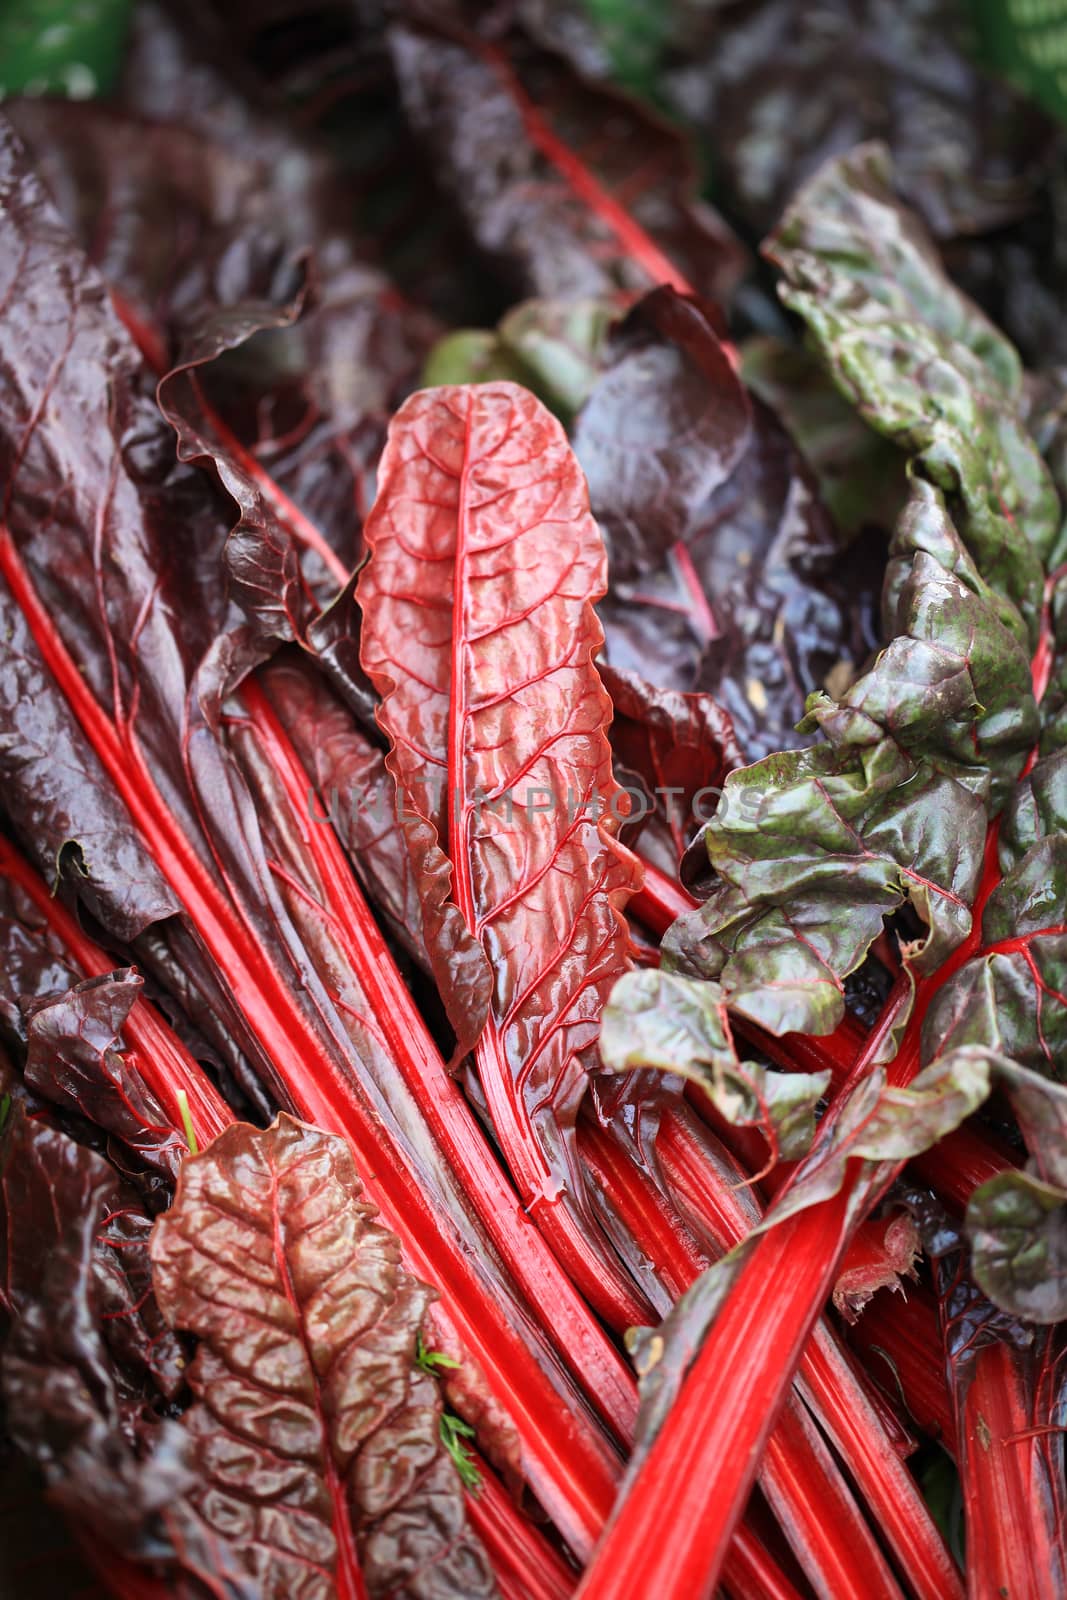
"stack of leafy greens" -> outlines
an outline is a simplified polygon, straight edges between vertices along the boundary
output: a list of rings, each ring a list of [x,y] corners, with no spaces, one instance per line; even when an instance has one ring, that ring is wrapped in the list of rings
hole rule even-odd
[[[122,82],[106,102],[9,96],[0,114],[0,1314],[7,1522],[2,1580],[22,1597],[56,1592],[34,1558],[41,1498],[69,1533],[69,1588],[126,1596],[586,1600],[1042,1596],[1067,1587],[1067,1385],[1067,413],[1055,303],[1059,132],[1004,85],[985,89],[947,6],[793,5],[372,4],[237,6],[137,7]],[[683,120],[713,167],[718,211],[701,197]]]

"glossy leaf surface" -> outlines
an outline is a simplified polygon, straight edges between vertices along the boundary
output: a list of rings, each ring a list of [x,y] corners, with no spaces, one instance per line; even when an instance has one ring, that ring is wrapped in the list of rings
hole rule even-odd
[[[439,1438],[441,1404],[435,1380],[415,1367],[416,1338],[431,1293],[400,1267],[398,1241],[375,1221],[344,1143],[283,1116],[265,1133],[237,1124],[184,1166],[174,1206],[158,1224],[151,1249],[158,1300],[168,1319],[201,1339],[188,1379],[199,1402],[184,1418],[201,1475],[190,1497],[194,1516],[232,1540],[238,1565],[266,1593],[322,1597],[358,1593],[357,1559],[368,1595],[469,1596],[496,1592],[487,1561],[464,1521],[462,1488]]]
[[[814,1132],[814,1108],[829,1084],[829,1074],[778,1073],[738,1058],[722,994],[714,985],[666,973],[646,971],[629,973],[617,982],[604,1012],[600,1038],[600,1052],[607,1068],[620,1073],[647,1066],[691,1079],[706,1091],[721,1116],[731,1123],[761,1126],[773,1153],[789,1161],[805,1154]]]
[[[526,390],[499,384],[427,391],[408,402],[396,419],[383,465],[381,493],[366,531],[371,554],[357,591],[364,615],[363,664],[382,695],[381,723],[394,745],[388,760],[402,798],[404,830],[420,882],[426,942],[462,1051],[478,1044],[479,1071],[495,1127],[525,1197],[550,1226],[583,1198],[573,1154],[573,1125],[593,1059],[600,1004],[629,957],[620,908],[639,881],[638,867],[614,839],[621,815],[606,732],[610,704],[591,660],[602,639],[591,607],[604,585],[605,551],[588,510],[584,481],[558,424]]]
[[[606,352],[607,365],[576,422],[574,446],[590,479],[592,507],[610,537],[610,590],[600,608],[611,665],[640,674],[658,688],[707,693],[730,715],[741,751],[750,760],[797,739],[793,731],[811,691],[849,682],[873,643],[872,566],[860,548],[845,552],[796,447],[775,416],[746,391],[721,340],[721,327],[709,305],[661,288],[642,298],[615,331]]]
[[[686,147],[669,125],[621,95],[582,82],[559,56],[536,47],[516,28],[504,40],[484,38],[449,21],[435,24],[432,7],[401,8],[423,15],[391,29],[390,46],[405,110],[477,245],[509,278],[521,295],[582,297],[630,293],[667,281],[713,296],[729,294],[745,259],[735,239],[715,212],[695,198],[695,178]],[[471,104],[480,107],[476,124],[467,115]],[[612,139],[601,137],[610,119]]]

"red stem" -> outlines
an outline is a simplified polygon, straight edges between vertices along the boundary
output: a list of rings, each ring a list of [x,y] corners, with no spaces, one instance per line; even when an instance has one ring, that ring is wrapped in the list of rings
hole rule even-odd
[[[799,1362],[798,1376],[810,1394],[816,1414],[853,1475],[916,1595],[931,1599],[961,1592],[956,1568],[898,1451],[899,1429],[887,1434],[880,1412],[857,1381],[826,1322],[818,1322]],[[669,1177],[676,1177],[690,1201],[701,1207],[721,1251],[726,1253],[746,1237],[752,1227],[754,1202],[746,1189],[729,1187],[724,1174],[716,1174],[701,1150],[701,1142],[680,1114],[668,1113],[662,1120],[656,1147]]]
[[[864,1312],[848,1332],[849,1343],[860,1353],[868,1370],[890,1396],[899,1398],[918,1428],[943,1442],[950,1454],[956,1454],[955,1424],[952,1403],[941,1361],[931,1361],[931,1354],[942,1346],[936,1305],[924,1289],[910,1284],[905,1296],[879,1297]]]
[[[995,1342],[976,1351],[974,1373],[968,1378],[958,1420],[960,1444],[959,1462],[964,1495],[971,1600],[998,1600],[1008,1594],[1012,1600],[1043,1600],[1062,1591],[1064,1577],[1063,1528],[1051,1527],[1040,1503],[1047,1496],[1034,1480],[1041,1475],[1032,1458],[1043,1442],[1026,1436],[1034,1421],[1017,1363],[1018,1355],[1005,1343]]]
[[[0,568],[28,622],[43,657],[135,823],[148,850],[185,909],[286,1090],[297,1116],[348,1139],[369,1195],[378,1204],[385,1225],[401,1237],[408,1266],[419,1278],[437,1285],[463,1348],[470,1352],[515,1425],[522,1444],[524,1468],[537,1495],[573,1549],[582,1554],[589,1552],[613,1501],[618,1467],[595,1430],[561,1403],[561,1395],[501,1306],[486,1293],[478,1271],[383,1131],[378,1117],[341,1068],[280,972],[268,958],[240,904],[229,901],[180,830],[155,785],[132,731],[117,729],[97,703],[37,595],[7,529],[0,531]]]
[[[491,1472],[479,1462],[482,1479],[480,1490],[468,1496],[466,1501],[468,1521],[484,1547],[494,1571],[503,1600],[568,1600],[576,1585],[577,1577],[567,1566],[533,1522],[516,1511],[510,1496]]]
[[[781,1571],[756,1534],[742,1522],[738,1529],[727,1553],[723,1570],[723,1586],[735,1600],[800,1600],[797,1590]]]
[[[695,291],[686,278],[621,204],[608,191],[576,154],[553,131],[542,112],[526,93],[507,59],[499,49],[487,44],[479,48],[483,58],[497,76],[518,109],[528,139],[555,169],[565,183],[614,234],[623,252],[643,269],[653,285],[670,284],[679,294],[692,295]]]
[[[545,1330],[606,1421],[622,1441],[631,1440],[636,1416],[636,1391],[633,1378],[520,1204],[455,1079],[449,1074],[368,907],[332,827],[308,820],[307,796],[313,787],[261,685],[251,678],[240,689],[244,708],[258,741],[289,798],[292,820],[313,862],[336,927],[342,932],[350,961],[389,1053],[411,1090],[485,1228]]]
[[[844,1600],[849,1596],[899,1596],[898,1588],[853,1499],[798,1399],[786,1406],[776,1424],[762,1466],[761,1485],[779,1521],[789,1532],[791,1544],[819,1592]],[[665,1240],[657,1219],[657,1188],[607,1130],[588,1118],[581,1126],[581,1154],[601,1187],[675,1296],[685,1291],[710,1262],[681,1232]]]

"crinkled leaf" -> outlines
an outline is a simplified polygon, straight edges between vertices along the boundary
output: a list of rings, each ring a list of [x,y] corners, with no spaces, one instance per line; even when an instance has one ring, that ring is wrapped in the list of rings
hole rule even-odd
[[[997,1060],[996,1077],[1006,1091],[1031,1155],[1024,1169],[1008,1169],[976,1188],[967,1206],[966,1229],[971,1248],[971,1270],[978,1285],[1000,1309],[1033,1322],[1049,1324],[1067,1319],[1067,1090],[1005,1058]]]
[[[133,1061],[123,1055],[121,1029],[141,990],[143,981],[130,969],[109,977],[84,980],[59,996],[37,1001],[27,1015],[26,1081],[48,1101],[78,1113],[120,1143],[122,1165],[131,1164],[139,1177],[147,1168],[153,1175],[153,1187],[169,1194],[186,1148],[182,1136],[168,1124],[161,1108],[141,1078]]]
[[[830,155],[844,153],[861,140],[879,138],[890,146],[900,192],[941,242],[954,279],[975,296],[1036,367],[1067,354],[1059,294],[1067,236],[1067,186],[1063,184],[1062,129],[976,58],[973,16],[951,0],[907,0],[887,8],[876,0],[761,0],[748,4],[620,4],[618,0],[523,0],[523,20],[553,48],[563,49],[581,72],[598,78],[613,77],[651,98],[698,136],[718,199],[743,228],[758,236],[774,224],[802,181]],[[773,311],[747,286],[744,305],[761,328],[773,324]]]
[[[390,46],[404,108],[450,201],[459,209],[475,243],[522,295],[575,298],[633,292],[684,275],[710,296],[727,296],[745,260],[736,240],[713,210],[694,198],[694,175],[685,145],[670,126],[625,97],[582,81],[559,56],[538,48],[516,27],[491,42],[429,18],[430,7],[403,7],[425,15],[390,30]],[[610,122],[611,139],[601,137]]]
[[[929,236],[892,195],[889,164],[881,146],[867,146],[828,164],[803,188],[765,248],[784,275],[782,299],[802,316],[818,350],[843,391],[869,423],[908,449],[927,478],[960,500],[960,533],[980,573],[1003,600],[1002,619],[1026,642],[1035,640],[1043,589],[1043,570],[1059,535],[1059,506],[1049,475],[1019,416],[1021,372],[1017,354],[974,304],[948,282]]]
[[[970,931],[969,903],[977,884],[986,827],[983,804],[947,777],[905,764],[886,742],[857,759],[827,746],[770,759],[744,771],[747,786],[759,796],[758,809],[747,808],[732,775],[726,784],[727,812],[710,823],[706,842],[718,879],[700,915],[703,932],[695,964],[723,985],[730,1007],[775,1032],[830,1032],[844,1016],[844,978],[860,966],[888,915],[910,902],[929,930],[911,953],[919,970],[935,968]],[[910,780],[907,806],[902,808],[895,790]]]
[[[928,932],[904,952],[918,973],[935,969],[968,934],[984,847],[988,795],[998,803],[1024,760],[1038,727],[1026,656],[976,572],[952,526],[939,491],[916,479],[895,536],[885,600],[891,644],[835,705],[827,696],[812,697],[808,721],[827,741],[806,751],[776,755],[727,779],[725,804],[706,832],[709,855],[719,879],[704,909],[699,962],[726,987],[730,1003],[774,1031],[829,1031],[843,1016],[843,979],[860,965],[888,914],[908,903]]]
[[[361,259],[349,236],[320,231],[334,213],[331,207],[321,221],[316,253],[312,256],[309,293],[296,318],[278,318],[250,334],[238,317],[232,334],[197,352],[196,386],[209,402],[210,412],[199,406],[189,384],[169,395],[173,406],[216,463],[221,476],[233,471],[234,452],[225,437],[213,442],[213,415],[221,416],[243,450],[295,504],[347,570],[355,567],[361,553],[360,526],[374,498],[376,470],[389,414],[415,384],[421,362],[438,330],[434,319],[402,301],[384,274]],[[335,572],[324,568],[314,546],[302,554],[303,565],[318,594],[332,595],[338,586]]]
[[[112,1171],[99,1156],[15,1106],[3,1138],[0,1206],[3,1218],[0,1284],[11,1324],[0,1367],[8,1429],[16,1444],[42,1470],[51,1503],[130,1555],[151,1559],[173,1557],[159,1520],[161,1512],[188,1487],[191,1477],[178,1427],[173,1422],[151,1423],[129,1366],[120,1366],[105,1334],[107,1309],[128,1320],[156,1316],[155,1337],[172,1341],[145,1289],[139,1307],[118,1281],[126,1269],[98,1236],[107,1218],[123,1208],[122,1193]],[[129,1356],[131,1333],[125,1326],[118,1334],[118,1350]]]
[[[1040,841],[1067,830],[1067,751],[1057,751],[1036,762],[1017,784],[1003,813],[998,836],[998,854],[1001,871],[1007,878],[1025,858],[1029,850]]]
[[[559,425],[530,393],[509,384],[425,391],[409,400],[394,422],[383,463],[381,492],[365,533],[372,557],[360,576],[364,667],[382,694],[381,723],[394,745],[387,760],[401,796],[402,822],[423,897],[423,928],[431,960],[462,1051],[479,1042],[479,1072],[498,1137],[520,1191],[549,1227],[566,1229],[580,1252],[594,1247],[567,1207],[582,1209],[583,1183],[573,1155],[574,1121],[593,1061],[600,1006],[629,957],[620,906],[638,884],[638,868],[614,838],[621,816],[606,730],[611,707],[592,662],[602,638],[591,605],[603,590],[605,559],[580,472]]]
[[[814,1109],[828,1087],[830,1074],[781,1073],[766,1068],[757,1062],[740,1060],[733,1040],[723,994],[717,985],[646,969],[625,974],[614,987],[603,1014],[600,1037],[601,1060],[608,1069],[619,1074],[647,1066],[688,1078],[703,1087],[720,1115],[731,1124],[763,1128],[772,1151],[784,1160],[800,1159],[809,1149],[815,1126]]]
[[[188,1378],[198,1402],[183,1419],[200,1475],[188,1501],[191,1518],[225,1531],[240,1566],[264,1591],[327,1597],[334,1593],[335,1574],[357,1554],[368,1595],[469,1596],[495,1593],[491,1568],[465,1522],[463,1490],[440,1439],[441,1403],[435,1380],[415,1364],[416,1339],[431,1292],[401,1268],[399,1242],[373,1219],[345,1142],[281,1116],[266,1133],[235,1124],[200,1155],[185,1162],[173,1207],[158,1223],[151,1248],[158,1298],[167,1318],[201,1340]]]
[[[720,338],[720,330],[701,304],[664,287],[650,291],[610,334],[604,371],[579,414],[574,433],[574,448],[589,484],[591,504],[610,539],[613,579],[658,566],[673,545],[690,538],[711,497],[729,477],[750,443],[751,409],[748,395]]]
[[[952,0],[906,0],[887,8],[875,0],[821,0],[800,6],[789,0],[760,0],[754,4],[671,6],[655,52],[658,101],[697,133],[707,150],[718,195],[730,213],[757,234],[772,226],[802,181],[830,155],[843,154],[862,139],[883,139],[891,150],[901,195],[920,213],[946,252],[953,277],[975,295],[1036,366],[1065,351],[1058,296],[1064,249],[1063,131],[1032,102],[975,58],[975,16]],[[587,49],[588,70],[603,71]],[[561,6],[539,4],[555,18]]]
[[[1058,515],[1052,486],[1018,419],[1018,359],[971,304],[948,286],[930,245],[888,193],[881,157],[869,150],[826,167],[796,202],[772,246],[790,277],[788,297],[809,320],[824,358],[867,418],[910,446],[920,472],[943,477],[938,463],[957,460],[958,532],[937,489],[913,473],[911,495],[895,534],[883,600],[887,647],[868,673],[836,701],[812,699],[808,722],[828,743],[795,757],[777,757],[729,780],[726,793],[759,797],[754,817],[731,805],[708,829],[709,852],[720,879],[705,910],[700,950],[691,953],[743,1009],[755,1002],[766,1025],[813,1031],[842,1015],[835,987],[859,964],[887,911],[908,900],[930,932],[903,952],[919,972],[934,970],[968,934],[983,842],[985,805],[1002,806],[1038,733],[1023,621],[1011,593],[1032,619],[1043,585],[1038,551],[1048,554]],[[952,1044],[979,1043],[1017,1053],[1011,1040],[944,1025],[945,1010],[980,976],[972,964],[937,996],[927,1020],[927,1060]],[[1006,883],[989,904],[987,917],[1014,891]],[[987,430],[981,461],[973,452],[979,428]],[[921,383],[914,369],[919,349],[928,355]],[[840,872],[835,885],[824,874],[832,859]],[[877,862],[867,852],[873,837],[880,841]],[[1016,894],[1009,920],[1023,912]]]
[[[255,334],[289,327],[300,313],[301,291],[280,307],[260,302],[242,302],[204,319],[182,344],[179,354],[158,387],[159,405],[177,435],[179,460],[211,466],[240,513],[227,541],[223,558],[233,595],[247,621],[240,645],[227,642],[232,661],[225,659],[221,671],[225,688],[250,665],[270,654],[279,642],[303,642],[319,608],[301,563],[302,547],[286,517],[281,516],[252,459],[221,437],[200,376],[202,370]]]
[[[860,552],[842,557],[839,541],[791,440],[765,406],[750,401],[719,341],[720,328],[709,307],[661,288],[638,302],[616,334],[616,363],[596,384],[576,426],[576,449],[591,478],[593,510],[611,534],[610,594],[600,608],[611,664],[640,674],[658,687],[708,692],[728,711],[749,760],[790,741],[811,690],[849,680],[872,644],[870,578]],[[840,579],[846,561],[851,569],[847,587]],[[618,437],[634,446],[623,452]]]

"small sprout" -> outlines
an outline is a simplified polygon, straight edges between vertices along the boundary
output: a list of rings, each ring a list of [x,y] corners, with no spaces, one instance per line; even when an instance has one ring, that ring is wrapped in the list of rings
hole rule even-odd
[[[421,1332],[417,1332],[416,1337],[415,1362],[417,1367],[431,1375],[437,1376],[442,1371],[450,1369],[456,1369],[460,1366],[460,1362],[440,1351],[427,1350],[423,1342]]]
[[[192,1120],[187,1093],[184,1089],[178,1089],[177,1098],[187,1145],[191,1155],[196,1156],[199,1152],[198,1142]]]
[[[482,1476],[475,1459],[463,1440],[474,1437],[475,1429],[456,1415],[447,1411],[442,1414],[439,1427],[441,1441],[453,1461],[462,1483],[469,1492],[476,1493],[481,1488]]]
[[[439,1432],[441,1441],[453,1461],[462,1483],[469,1492],[476,1493],[480,1489],[482,1480],[478,1465],[463,1440],[475,1437],[475,1429],[452,1412],[444,1411],[440,1419]],[[415,1351],[415,1363],[418,1368],[432,1376],[439,1377],[443,1371],[459,1368],[461,1363],[443,1352],[426,1349],[420,1332],[416,1332]]]
[[[12,1098],[10,1093],[4,1093],[0,1098],[0,1133],[6,1126],[10,1113],[12,1102]]]

